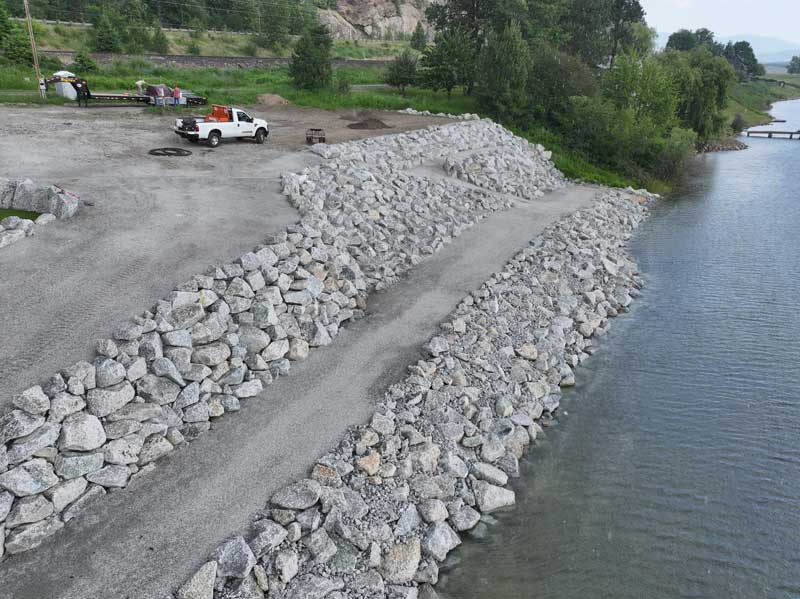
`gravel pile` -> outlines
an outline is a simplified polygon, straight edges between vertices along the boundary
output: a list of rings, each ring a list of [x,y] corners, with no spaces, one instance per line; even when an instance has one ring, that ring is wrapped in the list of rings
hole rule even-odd
[[[506,488],[509,478],[519,476],[519,459],[558,408],[562,387],[574,385],[574,368],[595,352],[594,338],[608,331],[611,318],[626,310],[642,285],[625,245],[633,230],[646,217],[649,194],[632,192],[605,191],[595,204],[555,223],[470,296],[466,297],[425,348],[428,357],[412,366],[406,379],[388,390],[368,425],[350,431],[333,451],[318,460],[308,477],[277,492],[257,516],[249,535],[229,538],[176,594],[177,599],[255,599],[434,598],[440,563],[460,544],[462,535],[485,528],[486,515],[515,505],[515,492]]]
[[[302,220],[234,262],[217,266],[191,278],[146,312],[114,328],[111,337],[97,341],[95,360],[72,365],[14,398],[12,410],[0,416],[0,557],[34,549],[110,490],[121,488],[154,467],[155,461],[208,430],[212,420],[240,409],[242,401],[255,397],[278,376],[288,373],[293,362],[305,359],[312,348],[329,345],[345,322],[363,316],[368,292],[394,282],[404,272],[490,212],[508,207],[509,202],[482,191],[469,191],[450,183],[407,175],[406,170],[456,151],[476,150],[514,138],[502,127],[483,121],[333,146],[316,146],[316,151],[328,159],[320,166],[284,178],[285,192],[302,213]]]

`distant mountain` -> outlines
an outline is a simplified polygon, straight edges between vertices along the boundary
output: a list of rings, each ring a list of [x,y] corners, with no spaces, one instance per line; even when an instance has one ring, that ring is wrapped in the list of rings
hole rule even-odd
[[[800,42],[794,41],[794,42],[771,37],[747,34],[739,34],[741,35],[730,36],[718,39],[722,42],[745,40],[751,44],[760,62],[765,63],[770,63],[789,62],[793,56],[800,55]]]

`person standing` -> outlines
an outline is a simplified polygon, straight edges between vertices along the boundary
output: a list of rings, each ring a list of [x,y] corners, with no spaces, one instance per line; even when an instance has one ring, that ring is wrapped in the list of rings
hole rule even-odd
[[[88,108],[88,101],[90,94],[88,83],[85,79],[77,78],[71,83],[76,91],[78,106],[80,107],[83,101],[84,106]]]
[[[176,85],[173,90],[173,95],[174,105],[176,109],[179,107],[181,99],[181,92],[180,88]]]

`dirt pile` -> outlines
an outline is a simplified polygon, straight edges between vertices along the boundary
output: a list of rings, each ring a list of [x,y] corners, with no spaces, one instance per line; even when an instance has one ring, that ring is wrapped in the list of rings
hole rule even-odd
[[[353,129],[367,130],[384,129],[388,129],[393,128],[379,119],[373,118],[368,118],[363,120],[347,125],[348,128]]]

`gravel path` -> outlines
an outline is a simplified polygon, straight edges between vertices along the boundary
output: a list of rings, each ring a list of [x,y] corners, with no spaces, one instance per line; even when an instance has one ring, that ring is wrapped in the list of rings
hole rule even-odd
[[[250,516],[264,506],[267,497],[278,488],[305,474],[315,458],[334,445],[347,427],[364,421],[371,413],[373,402],[389,384],[401,378],[407,366],[419,357],[419,348],[464,295],[477,287],[553,220],[590,203],[595,191],[585,188],[568,188],[491,216],[415,269],[409,279],[371,298],[369,316],[344,330],[333,347],[315,352],[288,377],[271,386],[259,402],[250,401],[241,417],[224,418],[211,433],[159,465],[155,473],[122,492],[113,494],[39,550],[15,557],[0,570],[0,589],[17,599],[78,599],[107,596],[160,599],[175,580],[184,580],[231,531],[245,529]],[[89,556],[84,550],[89,545],[95,548]]]

